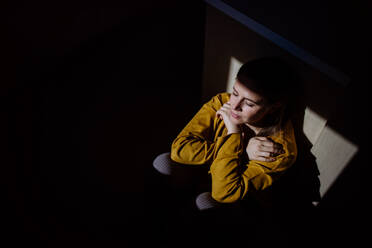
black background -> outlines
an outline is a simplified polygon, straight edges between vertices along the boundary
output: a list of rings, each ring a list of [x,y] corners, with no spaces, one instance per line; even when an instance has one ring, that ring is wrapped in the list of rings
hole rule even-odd
[[[157,227],[156,202],[147,201],[156,197],[151,189],[151,162],[158,154],[169,151],[171,142],[200,106],[203,58],[205,11],[205,3],[201,1],[160,1],[142,1],[138,3],[122,1],[41,1],[6,1],[1,9],[2,28],[1,131],[2,158],[1,167],[2,201],[2,241],[11,247],[23,244],[50,247],[116,247],[137,246],[148,242]],[[353,168],[347,170],[327,197],[319,213],[326,226],[319,222],[313,235],[319,243],[338,244],[359,242],[364,234],[358,228],[367,221],[368,209],[365,204],[368,186],[364,160],[359,156],[353,160]],[[347,70],[347,62],[317,43],[315,38],[314,51],[335,65],[352,75],[355,82],[350,87],[349,102],[341,104],[340,113],[344,113],[330,124],[358,145],[364,143],[365,133],[355,132],[355,122],[349,118],[352,111],[362,117],[355,119],[362,130],[368,130],[365,121],[368,96],[362,83],[367,81],[364,61],[353,65],[353,70]],[[307,41],[308,37],[294,35],[292,40]],[[288,32],[289,39],[297,32]],[[258,11],[251,15],[263,15]],[[291,11],[293,19],[298,16]]]
[[[4,141],[1,178],[4,189],[3,199],[4,205],[3,237],[15,245],[21,243],[59,247],[111,247],[135,242],[136,246],[145,241],[150,222],[146,214],[152,206],[145,204],[147,174],[156,155],[170,150],[171,141],[199,107],[201,91],[202,55],[204,28],[204,6],[201,2],[183,3],[144,1],[137,3],[130,1],[59,1],[9,2],[2,12],[6,32],[2,36],[2,106],[2,141]]]
[[[296,1],[286,0],[278,2],[270,0],[254,1],[224,0],[224,2],[298,46],[321,60],[352,78],[360,73],[360,64],[365,63],[368,58],[370,38],[367,31],[370,22],[369,12],[371,8],[371,3],[367,1],[340,2],[316,0],[310,1]]]

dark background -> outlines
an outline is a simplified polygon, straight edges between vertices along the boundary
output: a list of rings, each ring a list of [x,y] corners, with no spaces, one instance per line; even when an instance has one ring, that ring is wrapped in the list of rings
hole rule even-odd
[[[1,93],[2,121],[1,130],[2,160],[1,164],[2,204],[2,242],[9,242],[9,247],[23,244],[50,247],[94,247],[139,246],[152,238],[157,225],[153,217],[157,203],[147,201],[151,186],[151,162],[160,153],[169,151],[172,140],[200,106],[203,58],[205,5],[204,1],[142,1],[138,3],[122,1],[39,1],[5,1],[1,9],[2,51]],[[358,168],[345,177],[346,182],[354,185],[346,200],[342,196],[348,189],[339,184],[340,189],[328,197],[323,212],[325,222],[336,222],[329,227],[333,229],[331,238],[323,234],[330,230],[319,229],[315,236],[326,239],[331,245],[339,233],[348,234],[350,229],[364,222],[361,218],[367,217],[363,207],[366,183],[362,168]],[[362,82],[352,85],[360,95],[352,95],[353,102],[348,111],[367,104]],[[347,126],[335,125],[359,144],[365,135],[353,135],[351,131],[352,121],[343,115],[340,120]],[[331,62],[341,59],[317,43],[312,43],[314,51]],[[366,66],[362,63],[357,66],[353,63],[352,75],[358,75],[362,81],[366,81],[366,74],[358,74]],[[345,240],[354,242],[360,235],[353,235]],[[300,38],[300,43],[309,40],[295,35],[293,41]],[[341,69],[346,67],[343,59],[337,66]],[[297,32],[293,31],[287,35],[291,39]],[[362,158],[358,157],[356,164],[361,164]],[[291,12],[293,18],[302,17]],[[263,12],[252,12],[259,17]]]
[[[370,38],[368,35],[368,26],[371,21],[368,13],[371,9],[371,3],[367,1],[337,2],[320,0],[302,1],[283,0],[279,2],[270,0],[252,1],[230,0],[223,0],[223,2],[229,5],[293,43],[318,58],[323,62],[339,70],[352,78],[360,73],[360,66],[362,61],[365,62],[368,58]]]
[[[6,8],[2,8],[3,25],[6,32],[2,34],[2,67],[1,94],[4,110],[2,114],[2,138],[4,142],[1,179],[3,187],[4,216],[2,236],[12,244],[45,245],[49,247],[110,247],[133,244],[140,246],[146,239],[150,221],[146,216],[149,206],[145,206],[146,172],[157,154],[169,151],[171,141],[200,105],[204,16],[203,2],[185,3],[142,1],[136,3],[129,1],[24,1],[8,2]]]

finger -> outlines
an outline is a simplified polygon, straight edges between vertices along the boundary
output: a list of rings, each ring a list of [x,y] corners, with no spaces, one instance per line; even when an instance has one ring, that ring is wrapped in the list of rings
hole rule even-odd
[[[229,104],[223,104],[225,105],[221,106],[227,109],[231,109],[231,105]]]
[[[272,152],[273,153],[275,153],[277,155],[285,153],[284,149],[282,148],[274,148]]]
[[[275,155],[276,154],[272,152],[268,152],[264,151],[263,152],[259,152],[259,156],[264,157],[274,157]]]
[[[228,116],[229,116],[229,111],[225,110],[221,110],[221,115]]]
[[[226,106],[222,106],[221,109],[225,111],[230,111],[228,110],[232,109]]]
[[[282,153],[278,152],[259,152],[259,156],[264,157],[270,158],[274,158],[280,155]]]
[[[274,154],[271,156],[276,156],[280,154],[284,153],[283,149],[278,149],[273,147],[261,146],[260,145],[259,150],[260,152],[264,152]]]
[[[260,145],[261,147],[272,148],[272,149],[275,148],[275,144],[272,142],[268,140],[262,141],[264,140],[260,140]]]
[[[285,153],[285,151],[283,150],[275,149],[275,150],[270,152],[272,157],[278,156],[279,155]]]
[[[282,147],[284,146],[280,143],[278,143],[272,140],[271,138],[267,137],[266,137],[268,142],[271,142],[275,148],[280,149],[284,148]]]
[[[276,160],[275,158],[269,157],[260,156],[256,158],[256,160],[264,162],[272,162]]]
[[[262,143],[266,145],[268,146],[272,146],[281,147],[283,146],[281,144],[274,141],[270,138],[262,136],[253,137],[255,138],[255,139],[260,141],[265,143]]]
[[[223,108],[221,108],[217,111],[220,115],[224,115],[227,114],[227,110],[222,107]]]
[[[260,141],[271,141],[266,137],[261,136],[257,136],[253,138]]]
[[[274,142],[274,147],[275,149],[279,149],[279,150],[283,149],[283,145],[279,143]]]
[[[225,111],[222,109],[221,109],[216,112],[220,118],[221,119],[223,120],[226,116],[227,119],[227,115],[226,111]]]
[[[277,143],[272,141],[266,140],[268,141],[261,141],[261,144],[262,146],[274,149],[280,150],[282,149],[282,145],[279,143]]]

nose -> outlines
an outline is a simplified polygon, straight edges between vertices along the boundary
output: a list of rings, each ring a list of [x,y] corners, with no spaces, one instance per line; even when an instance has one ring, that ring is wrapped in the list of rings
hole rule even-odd
[[[240,111],[241,109],[241,100],[239,99],[237,99],[231,103],[231,106],[233,110],[235,110]]]

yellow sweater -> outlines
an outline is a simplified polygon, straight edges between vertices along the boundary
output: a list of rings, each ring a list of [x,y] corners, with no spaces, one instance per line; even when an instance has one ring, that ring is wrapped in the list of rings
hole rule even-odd
[[[268,187],[286,170],[294,163],[297,157],[297,148],[292,123],[288,120],[283,130],[269,137],[276,142],[282,144],[285,153],[278,155],[276,160],[272,162],[250,161],[242,159],[246,153],[242,135],[239,133],[235,133],[227,135],[227,130],[223,121],[216,117],[216,111],[220,109],[222,105],[229,100],[230,94],[226,93],[222,93],[217,95],[204,105],[180,133],[172,143],[171,154],[171,159],[176,162],[184,164],[195,165],[201,165],[205,164],[210,165],[210,172],[212,179],[212,197],[219,202],[228,203],[234,202],[246,196],[248,192],[263,190]]]

